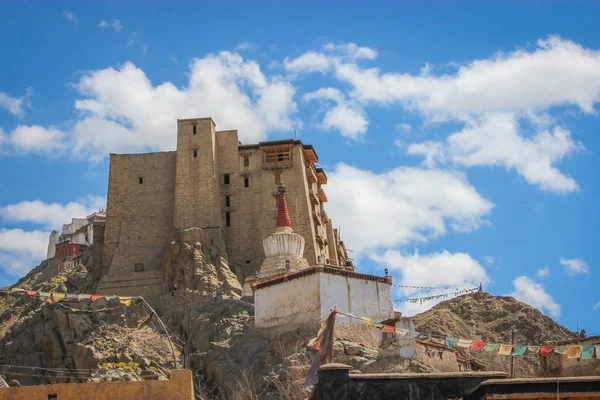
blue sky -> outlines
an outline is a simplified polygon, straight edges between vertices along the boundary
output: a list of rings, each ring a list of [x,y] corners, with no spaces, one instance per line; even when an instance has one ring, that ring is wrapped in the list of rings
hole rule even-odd
[[[590,333],[600,334],[600,298],[596,290],[599,258],[594,243],[599,234],[597,214],[599,151],[600,33],[596,28],[600,5],[596,2],[452,2],[377,2],[367,8],[358,2],[212,3],[108,2],[97,4],[66,2],[4,2],[0,26],[0,286],[12,283],[45,257],[48,233],[73,217],[81,217],[105,204],[108,172],[108,153],[174,150],[176,118],[212,116],[219,129],[238,129],[243,142],[292,137],[294,129],[304,142],[314,144],[329,177],[327,210],[342,233],[361,271],[378,274],[388,265],[396,283],[409,285],[469,287],[483,280],[486,290],[497,295],[513,294],[572,329],[585,328]],[[397,289],[394,297],[421,296],[434,292]],[[434,305],[398,305],[408,315]]]

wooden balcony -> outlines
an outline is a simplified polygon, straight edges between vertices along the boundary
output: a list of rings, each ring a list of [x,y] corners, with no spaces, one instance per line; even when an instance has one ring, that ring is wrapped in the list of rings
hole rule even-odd
[[[318,194],[319,198],[320,199],[322,203],[327,202],[328,200],[327,196],[323,188],[319,188],[318,190]]]

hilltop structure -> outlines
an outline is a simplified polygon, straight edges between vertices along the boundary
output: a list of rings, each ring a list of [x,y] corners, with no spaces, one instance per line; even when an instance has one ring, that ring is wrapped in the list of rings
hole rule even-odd
[[[177,120],[177,151],[137,154],[111,154],[107,206],[107,217],[104,235],[102,262],[104,275],[98,290],[108,294],[153,296],[171,289],[164,287],[163,266],[165,244],[179,238],[185,229],[200,228],[212,246],[216,247],[227,260],[241,282],[257,273],[264,277],[271,272],[258,272],[265,259],[263,239],[273,233],[279,196],[278,185],[285,181],[289,216],[295,221],[295,233],[302,238],[305,262],[294,267],[298,269],[319,264],[346,271],[352,271],[354,267],[339,236],[323,207],[327,199],[323,186],[328,182],[325,172],[315,164],[319,160],[313,147],[298,140],[282,140],[243,145],[239,142],[237,130],[218,131],[211,117]]]

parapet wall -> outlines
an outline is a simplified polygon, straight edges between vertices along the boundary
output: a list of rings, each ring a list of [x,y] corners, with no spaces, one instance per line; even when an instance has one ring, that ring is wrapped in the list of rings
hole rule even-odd
[[[188,370],[172,370],[170,380],[162,381],[118,382],[99,382],[74,384],[73,383],[38,386],[28,386],[4,388],[0,388],[0,400],[29,400],[38,399],[43,400],[47,399],[68,400],[90,399],[99,400],[137,400],[141,399],[148,400],[194,400],[192,373]]]
[[[382,321],[394,317],[393,306],[391,295],[391,282],[389,278],[350,272],[328,267],[316,267],[261,283],[255,284],[255,326],[261,328],[278,328],[290,330],[301,326],[311,329],[318,329],[320,317],[328,314],[335,308],[338,312],[348,313],[378,321]],[[335,323],[343,325],[363,322],[340,316]]]

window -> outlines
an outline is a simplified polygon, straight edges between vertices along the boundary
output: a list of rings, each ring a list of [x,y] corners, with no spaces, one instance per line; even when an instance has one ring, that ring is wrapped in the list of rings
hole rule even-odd
[[[48,400],[58,400],[58,398],[57,394],[48,394]]]
[[[195,149],[193,151],[193,157],[196,158],[197,158],[198,151],[199,150]]]
[[[193,135],[196,135],[197,131],[196,125],[193,125]]]
[[[225,200],[226,206],[226,207],[230,207],[230,196],[226,196]]]
[[[290,159],[290,151],[288,150],[289,151],[279,152],[273,152],[265,153],[265,162],[269,163],[272,162],[276,162],[289,161]]]
[[[249,165],[249,156],[245,155],[244,158],[244,164],[242,164],[246,167],[250,166]]]
[[[230,212],[226,212],[226,226],[229,227],[231,223]]]
[[[248,177],[244,177],[244,187],[247,187],[245,188],[249,187],[249,179]]]
[[[134,268],[135,272],[140,272],[144,271],[144,264],[142,263],[136,263]]]
[[[224,177],[224,184],[228,185],[229,183],[230,185],[230,174],[225,174]]]
[[[139,184],[143,184],[143,177],[138,177],[138,180]]]

